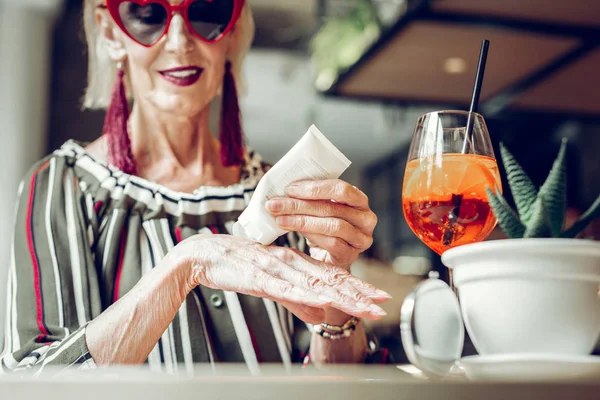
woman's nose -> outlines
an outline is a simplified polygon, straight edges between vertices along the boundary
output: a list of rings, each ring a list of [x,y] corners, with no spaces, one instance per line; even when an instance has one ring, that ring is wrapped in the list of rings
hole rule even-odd
[[[188,29],[181,15],[177,12],[172,18],[167,34],[167,38],[165,48],[166,50],[176,52],[186,52],[190,51],[193,45]]]

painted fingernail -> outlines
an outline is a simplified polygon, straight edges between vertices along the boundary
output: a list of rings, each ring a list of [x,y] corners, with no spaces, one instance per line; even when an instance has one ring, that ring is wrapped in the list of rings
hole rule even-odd
[[[277,224],[281,226],[289,226],[292,222],[291,218],[287,216],[279,216],[281,217],[277,217],[276,220]]]
[[[269,200],[266,204],[266,206],[269,211],[276,212],[281,211],[283,208],[283,202],[279,200]]]

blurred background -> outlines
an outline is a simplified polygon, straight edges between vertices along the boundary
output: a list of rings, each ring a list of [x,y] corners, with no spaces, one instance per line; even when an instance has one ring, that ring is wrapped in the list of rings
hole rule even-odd
[[[568,198],[572,219],[589,207],[600,191],[600,1],[592,0],[363,0],[250,0],[256,21],[256,37],[244,71],[249,90],[242,101],[244,128],[250,145],[271,162],[275,162],[314,124],[354,162],[343,178],[361,187],[370,197],[372,209],[380,216],[373,246],[355,266],[355,273],[393,294],[395,299],[386,306],[389,316],[373,326],[399,362],[405,357],[399,344],[399,308],[406,293],[432,269],[447,275],[437,255],[427,249],[407,227],[401,211],[401,188],[408,149],[417,118],[423,113],[445,109],[468,109],[481,41],[489,38],[491,44],[479,110],[486,119],[497,155],[499,141],[505,142],[538,186],[543,182],[558,151],[561,137],[569,138]],[[104,116],[102,112],[81,111],[81,101],[86,81],[87,58],[81,19],[83,0],[0,0],[0,157],[2,161],[0,189],[0,327],[4,317],[4,293],[14,206],[20,180],[31,164],[69,139],[92,141],[100,134]],[[591,227],[590,234],[598,236],[597,228]],[[498,230],[490,239],[503,237]]]

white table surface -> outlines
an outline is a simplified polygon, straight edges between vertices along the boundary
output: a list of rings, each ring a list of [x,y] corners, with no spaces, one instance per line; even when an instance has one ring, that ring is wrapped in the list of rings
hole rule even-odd
[[[288,372],[278,367],[264,366],[259,376],[252,376],[244,366],[234,365],[220,365],[215,372],[205,365],[196,367],[192,374],[182,370],[175,375],[152,371],[142,368],[114,368],[92,371],[71,371],[67,373],[50,370],[38,377],[22,374],[0,375],[0,399],[34,399],[55,400],[83,399],[88,400],[127,400],[224,399],[308,399],[315,400],[348,399],[374,400],[379,399],[421,399],[466,400],[470,399],[501,400],[536,399],[551,400],[555,399],[600,400],[600,381],[506,382],[471,382],[465,379],[437,380],[421,378],[405,372],[395,366],[376,366],[332,367],[320,370],[296,368]]]

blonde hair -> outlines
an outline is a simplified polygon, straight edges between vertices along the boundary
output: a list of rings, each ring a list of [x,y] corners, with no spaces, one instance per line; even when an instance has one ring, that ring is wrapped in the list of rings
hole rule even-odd
[[[109,56],[103,38],[99,33],[94,12],[100,0],[84,0],[83,20],[86,40],[88,49],[88,84],[85,92],[83,104],[83,109],[97,109],[106,108],[110,102],[111,92],[116,76],[116,64]],[[241,93],[245,92],[245,86],[242,74],[242,68],[243,62],[252,44],[255,30],[254,21],[248,0],[246,0],[242,12],[234,30],[229,33],[233,35],[232,44],[227,58],[232,64],[232,68],[238,90]],[[127,81],[126,86],[130,86]]]

